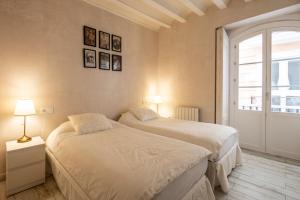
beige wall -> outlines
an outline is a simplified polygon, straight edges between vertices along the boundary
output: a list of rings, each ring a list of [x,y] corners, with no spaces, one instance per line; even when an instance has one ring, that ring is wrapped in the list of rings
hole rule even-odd
[[[0,176],[5,170],[4,153],[5,141],[15,139],[22,134],[22,118],[12,116],[16,100],[23,97],[32,98],[35,102],[37,108],[53,105],[55,112],[51,115],[40,115],[29,118],[28,129],[29,135],[41,135],[45,138],[52,129],[60,123],[66,120],[66,115],[83,112],[101,112],[107,114],[110,118],[115,118],[130,105],[140,103],[149,90],[155,88],[157,69],[157,56],[158,34],[128,21],[78,0],[30,0],[22,1],[0,0],[0,7],[0,119]],[[83,25],[88,25],[97,29],[122,36],[123,72],[104,71],[97,69],[83,69],[82,53],[83,43],[82,29]]]
[[[164,29],[159,32],[159,58],[158,62],[159,68],[159,82],[161,95],[165,95],[169,102],[161,108],[162,112],[168,113],[174,105],[191,105],[201,107],[201,121],[214,122],[215,108],[215,28],[244,19],[281,8],[300,2],[299,0],[254,0],[250,3],[246,3],[242,0],[231,0],[227,9],[221,10],[214,7],[209,8],[203,17],[199,17],[195,15],[191,15],[185,24],[175,23],[171,29]]]
[[[163,29],[158,34],[114,15],[101,10],[79,0],[65,0],[61,1],[47,0],[32,0],[22,1],[0,0],[0,126],[0,178],[5,169],[4,144],[6,140],[14,139],[20,136],[22,131],[22,118],[12,116],[16,100],[23,97],[32,98],[35,102],[38,109],[44,106],[54,106],[55,113],[51,115],[38,115],[29,119],[28,128],[29,135],[41,135],[45,138],[54,127],[66,120],[66,115],[83,112],[101,112],[106,114],[111,118],[115,118],[129,106],[142,102],[143,97],[156,90],[156,78],[158,71],[159,79],[159,88],[161,93],[171,105],[185,104],[198,106],[202,108],[202,121],[214,121],[214,97],[215,77],[214,56],[215,50],[214,37],[214,31],[216,27],[283,7],[299,2],[299,0],[255,0],[247,5],[241,0],[232,0],[227,9],[221,11],[213,7],[208,10],[206,15],[202,17],[191,15],[185,24],[175,23],[171,29]],[[102,71],[98,69],[84,69],[82,65],[82,25],[88,25],[101,30],[122,36],[123,46],[123,72]],[[168,107],[164,106],[159,110],[168,114]],[[157,59],[160,64],[157,70]]]

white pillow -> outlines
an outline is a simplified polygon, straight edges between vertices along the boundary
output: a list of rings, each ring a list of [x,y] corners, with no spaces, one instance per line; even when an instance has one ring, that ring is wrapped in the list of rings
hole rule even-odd
[[[85,134],[94,132],[99,131],[107,130],[112,128],[112,126],[111,122],[107,119],[105,115],[100,114],[96,113],[87,113],[83,114],[75,115],[68,116],[68,118],[71,122],[75,130],[78,134]]]
[[[62,134],[67,133],[71,133],[76,131],[74,129],[71,122],[69,121],[63,123],[51,132],[47,138],[46,143],[48,148],[49,147],[52,151],[56,145],[58,140],[56,139]]]
[[[152,110],[148,108],[140,107],[136,108],[132,108],[131,107],[130,112],[141,121],[145,121],[158,118],[158,114]]]
[[[55,132],[56,130],[58,134],[66,132],[73,132],[75,131],[73,127],[71,122],[69,121],[65,121],[67,122],[62,123],[60,126],[55,129]]]

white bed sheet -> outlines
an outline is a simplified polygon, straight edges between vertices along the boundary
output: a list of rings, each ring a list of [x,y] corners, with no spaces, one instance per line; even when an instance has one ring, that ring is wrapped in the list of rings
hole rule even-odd
[[[103,199],[112,197],[116,199],[165,199],[166,195],[172,195],[177,188],[178,192],[176,196],[178,197],[202,178],[205,170],[206,172],[208,151],[204,149],[186,143],[168,139],[139,131],[134,129],[128,128],[118,124],[117,127],[107,131],[85,135],[75,135],[74,132],[66,132],[58,134],[54,132],[47,141],[48,150],[70,175],[88,197],[90,199]],[[207,194],[203,195],[213,199],[208,188]],[[172,191],[165,193],[162,191]],[[181,177],[183,181],[180,181]],[[178,188],[181,188],[181,192]],[[161,194],[163,198],[160,198]]]
[[[141,121],[137,119],[134,115],[129,112],[123,114],[118,121],[128,126],[156,134],[172,138],[177,139],[197,145],[204,147],[213,153],[211,155],[209,158],[210,161],[216,161],[223,157],[234,145],[238,143],[238,135],[237,130],[231,127],[215,124],[182,120],[173,119],[169,118],[159,118],[151,120],[145,121]]]

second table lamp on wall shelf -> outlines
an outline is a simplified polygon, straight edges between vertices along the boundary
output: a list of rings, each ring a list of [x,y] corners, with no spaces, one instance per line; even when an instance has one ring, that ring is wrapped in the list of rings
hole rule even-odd
[[[31,137],[27,136],[26,133],[26,117],[31,115],[35,115],[36,113],[35,106],[34,108],[34,103],[32,100],[28,99],[24,99],[20,100],[17,100],[16,106],[15,108],[14,115],[19,116],[23,116],[24,118],[24,127],[23,136],[17,140],[18,143],[22,143],[31,141]]]

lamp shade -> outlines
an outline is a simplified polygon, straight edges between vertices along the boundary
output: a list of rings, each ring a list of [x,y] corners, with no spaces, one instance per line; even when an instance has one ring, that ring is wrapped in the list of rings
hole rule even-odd
[[[14,115],[18,115],[23,116],[32,115],[36,114],[36,111],[34,106],[34,102],[32,100],[28,99],[24,99],[20,100],[17,100],[16,106],[15,108]]]
[[[150,96],[148,99],[149,103],[159,104],[163,103],[163,98],[160,96],[156,95],[154,96]]]

